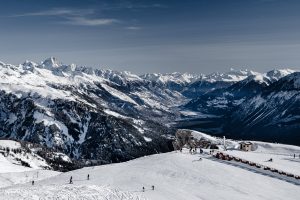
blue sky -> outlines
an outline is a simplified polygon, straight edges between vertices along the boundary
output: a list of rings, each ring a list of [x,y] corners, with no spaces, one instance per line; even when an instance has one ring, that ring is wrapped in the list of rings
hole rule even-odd
[[[6,63],[18,64],[26,60],[32,60],[38,62],[50,56],[55,56],[64,63],[75,63],[81,65],[131,71],[139,74],[151,72],[171,72],[210,73],[216,71],[226,71],[230,68],[247,68],[262,72],[276,68],[285,68],[300,69],[300,1],[292,0],[169,0],[160,1],[142,0],[109,0],[105,1],[89,0],[82,1],[72,0],[30,0],[22,1],[12,0],[8,1],[0,0],[1,5],[0,20],[0,60]]]

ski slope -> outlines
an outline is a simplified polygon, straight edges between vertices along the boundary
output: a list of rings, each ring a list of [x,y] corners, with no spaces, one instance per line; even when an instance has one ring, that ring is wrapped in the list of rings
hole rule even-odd
[[[295,179],[291,181],[282,175],[256,168],[233,161],[226,161],[220,160],[208,154],[190,154],[188,150],[184,148],[183,152],[172,152],[148,156],[122,163],[88,167],[64,173],[28,168],[12,163],[0,154],[0,200],[21,199],[27,200],[34,199],[83,199],[87,200],[98,199],[148,200],[181,200],[185,199],[194,200],[236,199],[255,200],[275,199],[294,200],[298,199],[300,188],[300,180]],[[300,176],[300,147],[290,145],[266,143],[253,141],[254,151],[246,152],[238,150],[239,141],[226,140],[227,152],[223,147],[223,139],[214,137],[197,131],[192,131],[193,137],[199,139],[204,138],[219,146],[219,151],[250,161]],[[68,184],[71,176],[74,184]],[[34,186],[30,185],[32,180],[36,180]],[[7,145],[12,147],[18,145],[11,143]],[[267,162],[268,158],[273,158],[273,162]],[[209,152],[208,148],[203,152]],[[296,153],[296,158],[292,157]],[[89,174],[89,180],[86,179]],[[153,185],[155,189],[151,190]]]
[[[300,176],[300,147],[291,145],[282,144],[274,143],[270,143],[255,141],[250,141],[253,145],[253,151],[247,152],[239,150],[239,146],[241,141],[237,141],[228,139],[226,141],[226,152],[224,149],[223,142],[223,138],[219,138],[211,136],[201,132],[196,131],[192,131],[193,137],[199,139],[204,138],[212,143],[217,144],[221,152],[230,155],[237,157],[265,166],[290,173]],[[274,160],[271,162],[267,161],[271,158]],[[295,158],[293,157],[295,153]]]
[[[123,192],[106,186],[86,185],[76,186],[78,185],[63,185],[65,186],[55,185],[57,186],[24,187],[12,188],[3,190],[2,196],[3,195],[0,199],[11,200],[28,200],[32,199],[36,200],[43,199],[68,200],[87,200],[91,199],[98,200],[143,200],[145,199],[129,192]]]
[[[19,153],[15,153],[11,150],[16,149],[22,150],[20,143],[15,141],[9,140],[0,140],[0,188],[5,187],[11,186],[16,184],[20,184],[29,182],[33,180],[40,180],[54,176],[55,176],[61,173],[49,170],[42,170],[43,167],[48,166],[45,160],[36,154],[32,152],[30,153],[23,151]],[[26,161],[31,167],[22,166],[19,160]],[[1,149],[6,149],[6,147],[10,149],[9,153]],[[0,195],[0,199],[2,198]]]
[[[0,188],[2,188],[12,186],[18,184],[22,184],[30,182],[33,180],[35,181],[45,179],[60,174],[60,172],[53,171],[47,170],[29,170],[31,171],[25,170],[27,171],[19,172],[12,172],[2,173],[0,170]],[[11,168],[11,172],[13,169],[15,168]],[[1,200],[1,195],[0,198]]]
[[[279,170],[291,173],[300,176],[300,147],[293,146],[289,145],[278,144],[274,144],[258,142],[253,142],[253,143],[258,146],[256,150],[250,152],[246,152],[234,150],[229,150],[224,153],[234,156],[240,157],[249,161],[250,161]],[[274,160],[271,162],[267,161],[271,158]],[[295,157],[294,159],[294,155],[295,153]]]
[[[0,154],[0,173],[15,172],[20,172],[33,170],[30,168],[29,168],[19,165],[14,164],[3,156],[4,155]]]
[[[116,192],[125,192],[134,197],[133,199],[145,198],[151,200],[180,200],[184,199],[195,200],[203,199],[207,200],[224,199],[243,199],[248,200],[273,199],[296,200],[300,191],[300,187],[296,185],[277,179],[252,172],[248,170],[239,168],[219,162],[199,154],[191,155],[187,150],[182,153],[173,152],[149,156],[122,163],[106,165],[94,167],[89,167],[69,172],[60,174],[51,178],[38,181],[33,187],[29,183],[22,185],[18,185],[0,190],[0,198],[7,199],[12,199],[12,195],[18,197],[17,199],[36,199],[46,196],[53,199],[59,194],[63,195],[59,199],[95,199],[96,196],[99,200],[102,194],[106,194],[103,188],[107,187]],[[73,184],[68,184],[71,175],[73,178]],[[155,190],[150,189],[153,184],[155,186]],[[198,161],[200,156],[203,156],[202,161]],[[91,180],[86,180],[89,173]],[[121,199],[123,198],[112,197],[111,199]],[[142,187],[145,187],[145,192],[142,191]],[[126,195],[123,199],[129,199]]]
[[[5,187],[11,186],[16,184],[20,184],[32,181],[33,180],[40,180],[54,176],[55,176],[61,173],[49,170],[44,170],[37,168],[31,168],[16,164],[14,160],[4,156],[0,152],[0,188]],[[32,160],[33,161],[32,163],[37,160]],[[2,198],[0,195],[0,199]]]

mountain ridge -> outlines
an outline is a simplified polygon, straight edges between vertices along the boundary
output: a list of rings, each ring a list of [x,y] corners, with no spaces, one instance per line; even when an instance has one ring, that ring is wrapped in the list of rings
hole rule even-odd
[[[227,73],[214,73],[210,75],[194,75],[177,73],[144,75],[139,76],[128,72],[120,72],[112,70],[95,69],[74,64],[66,65],[52,57],[38,64],[30,61],[26,61],[18,66],[0,63],[0,101],[0,137],[27,141],[44,145],[49,148],[56,148],[73,159],[100,160],[104,163],[117,162],[128,160],[145,155],[172,150],[171,141],[178,124],[174,126],[178,120],[192,121],[186,115],[186,110],[199,113],[192,118],[211,115],[218,116],[222,112],[220,120],[226,121],[222,117],[226,116],[231,120],[221,129],[215,126],[212,130],[222,130],[220,134],[230,129],[229,125],[236,120],[227,114],[235,111],[239,108],[246,113],[249,113],[241,108],[256,96],[266,93],[267,88],[272,92],[280,92],[280,88],[273,86],[283,81],[295,83],[298,89],[297,76],[286,80],[282,78],[292,76],[293,70],[275,70],[262,74],[248,70],[232,70]],[[213,123],[220,123],[214,119]]]

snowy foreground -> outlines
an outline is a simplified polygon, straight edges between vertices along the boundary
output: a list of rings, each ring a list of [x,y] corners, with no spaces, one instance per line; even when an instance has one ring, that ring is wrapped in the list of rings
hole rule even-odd
[[[26,174],[34,179],[37,171],[30,171],[14,173],[4,173],[0,174],[0,183],[4,180],[11,181],[9,185],[2,184],[0,191],[0,199],[83,199],[87,200],[92,199],[108,199],[112,200],[119,199],[127,200],[128,199],[137,200],[141,199],[158,200],[191,200],[242,199],[256,200],[265,199],[273,199],[295,200],[299,198],[300,188],[300,180],[296,180],[292,182],[280,179],[280,175],[270,176],[245,167],[240,167],[234,164],[218,160],[207,154],[190,154],[187,149],[182,152],[173,152],[162,154],[153,155],[122,163],[85,168],[65,173],[50,173],[41,169],[39,173],[42,180],[36,181],[33,187],[30,182],[21,184],[22,177]],[[257,149],[252,152],[242,152],[233,148],[225,153],[231,154],[246,159],[281,169],[288,172],[300,175],[300,161],[299,157],[294,159],[292,155],[296,153],[298,157],[300,153],[300,147],[277,144],[272,144],[257,142]],[[234,141],[229,141],[227,145],[237,146]],[[265,161],[272,156],[273,160],[272,164]],[[69,180],[72,175],[73,179],[73,184],[69,184]],[[89,173],[91,180],[86,180]],[[145,192],[142,191],[142,187],[145,187]],[[154,184],[155,189],[151,190]],[[4,163],[0,161],[0,166]],[[13,183],[19,183],[12,186]],[[202,160],[198,160],[201,156]]]

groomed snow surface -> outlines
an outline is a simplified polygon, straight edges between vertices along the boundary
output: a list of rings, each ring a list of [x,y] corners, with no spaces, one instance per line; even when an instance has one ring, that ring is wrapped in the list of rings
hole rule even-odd
[[[91,199],[98,200],[117,200],[115,199],[124,200],[141,200],[145,199],[129,192],[123,192],[116,189],[112,189],[106,186],[88,185],[62,185],[64,186],[56,185],[52,185],[50,186],[31,187],[13,188],[7,189],[3,191],[3,197],[5,200],[28,199],[52,199],[59,200],[57,199],[76,200],[87,200]]]
[[[19,184],[0,189],[0,199],[83,199],[87,200],[92,199],[108,199],[112,200],[119,199],[129,199],[136,200],[140,199],[159,200],[199,200],[203,199],[208,200],[224,199],[263,200],[268,199],[273,200],[277,199],[292,200],[299,199],[300,185],[289,182],[244,168],[239,167],[221,162],[209,155],[198,154],[190,154],[187,149],[182,152],[173,152],[148,156],[122,163],[91,167],[81,169],[64,173],[57,174],[43,180],[37,181],[33,187],[31,183]],[[266,158],[273,157],[274,160],[272,165],[286,171],[300,175],[300,159],[292,156],[295,152],[299,157],[300,147],[295,146],[257,142],[259,145],[256,151],[250,152],[244,152],[237,150],[231,150],[226,152],[242,158],[264,163]],[[20,173],[11,173],[10,176],[0,174],[0,177],[4,177],[17,183]],[[73,179],[73,184],[69,184],[71,175]],[[210,139],[218,142],[218,140],[208,136]],[[236,142],[231,141],[232,147]],[[86,180],[89,173],[90,180]],[[152,185],[156,188],[152,191]],[[145,187],[144,193],[141,187]],[[202,160],[198,160],[201,156]]]

